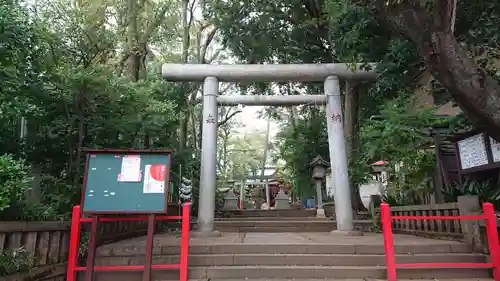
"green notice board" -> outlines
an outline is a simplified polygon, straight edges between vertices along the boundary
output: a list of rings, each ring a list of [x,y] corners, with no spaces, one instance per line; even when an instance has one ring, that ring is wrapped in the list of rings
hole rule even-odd
[[[82,212],[92,214],[108,214],[131,213],[157,214],[167,212],[167,202],[170,179],[171,155],[170,151],[109,150],[86,150],[87,157],[82,194]]]

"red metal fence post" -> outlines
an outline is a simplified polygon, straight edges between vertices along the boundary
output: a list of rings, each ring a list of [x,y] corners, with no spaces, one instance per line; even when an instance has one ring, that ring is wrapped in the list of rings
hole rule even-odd
[[[386,260],[386,264],[387,280],[390,281],[396,281],[397,277],[396,272],[395,256],[394,249],[393,237],[392,228],[392,221],[390,211],[390,206],[386,203],[382,203],[380,206],[380,210],[381,220],[383,235],[384,247]]]
[[[483,203],[483,210],[486,222],[486,231],[489,248],[491,262],[492,266],[493,276],[494,280],[500,281],[500,246],[499,242],[497,225],[496,220],[497,220],[494,209],[493,205],[490,203]]]
[[[180,281],[188,281],[188,261],[189,245],[190,223],[190,211],[191,203],[184,203],[182,211],[181,234],[181,241],[180,264]]]
[[[67,268],[67,277],[66,281],[76,281],[76,271],[75,271],[77,264],[79,250],[80,232],[80,205],[75,205],[72,210],[72,214],[70,234],[69,248]]]

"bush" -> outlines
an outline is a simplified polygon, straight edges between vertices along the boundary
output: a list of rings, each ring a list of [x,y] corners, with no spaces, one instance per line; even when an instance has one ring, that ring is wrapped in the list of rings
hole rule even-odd
[[[8,154],[0,156],[0,210],[3,214],[0,218],[3,218],[6,214],[10,214],[6,216],[14,215],[19,209],[20,204],[19,203],[24,201],[25,195],[29,189],[33,178],[30,175],[29,168],[22,159],[16,159],[11,155]]]
[[[489,202],[493,204],[498,211],[500,208],[500,188],[498,188],[498,184],[494,184],[491,180],[489,181],[483,181],[467,180],[461,184],[455,183],[448,188],[444,192],[446,202],[456,202],[459,196],[466,195],[477,195],[479,200],[481,204],[485,202]]]
[[[4,276],[15,273],[20,272],[25,272],[31,270],[34,266],[33,262],[34,260],[33,254],[27,251],[22,246],[21,248],[10,250],[6,250],[0,253],[0,276]]]

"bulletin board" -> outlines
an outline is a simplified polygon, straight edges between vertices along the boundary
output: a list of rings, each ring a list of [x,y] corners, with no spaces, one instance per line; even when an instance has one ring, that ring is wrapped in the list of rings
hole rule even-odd
[[[92,214],[115,214],[126,213],[163,214],[167,212],[167,207],[170,178],[171,158],[171,151],[165,150],[84,150],[87,154],[81,203],[83,213]]]

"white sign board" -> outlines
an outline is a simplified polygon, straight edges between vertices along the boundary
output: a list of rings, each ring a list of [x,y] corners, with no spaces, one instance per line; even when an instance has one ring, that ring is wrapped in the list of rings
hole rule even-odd
[[[467,169],[483,165],[488,164],[488,160],[486,150],[485,140],[482,133],[474,136],[467,138],[458,142],[458,149],[460,157],[462,169]]]
[[[493,157],[493,161],[495,162],[499,162],[500,160],[500,143],[494,139],[490,137],[489,139],[490,141],[491,148],[491,152]]]

